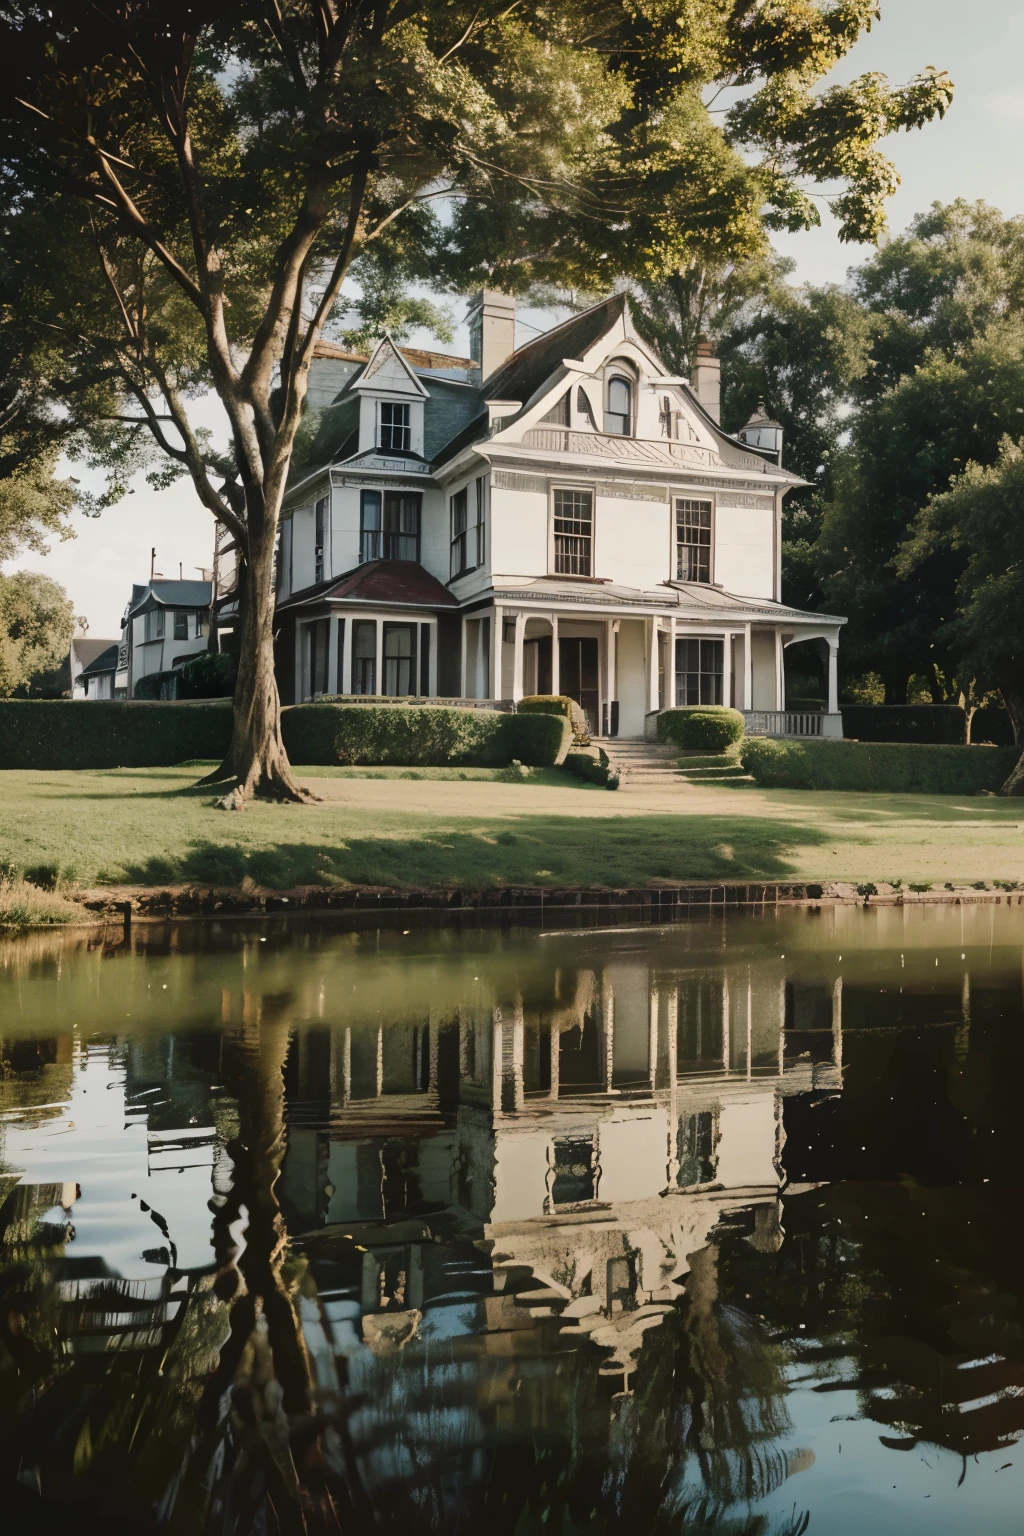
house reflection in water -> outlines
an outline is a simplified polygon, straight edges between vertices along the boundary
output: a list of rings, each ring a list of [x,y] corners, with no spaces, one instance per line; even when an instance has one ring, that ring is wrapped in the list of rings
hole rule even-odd
[[[415,1338],[477,1336],[483,1349],[505,1350],[503,1335],[554,1319],[565,1344],[586,1336],[602,1351],[600,1370],[627,1388],[647,1330],[659,1324],[683,1293],[692,1257],[723,1222],[747,1221],[755,1247],[779,1246],[785,1100],[792,1095],[830,1096],[841,1089],[841,983],[827,999],[813,993],[810,1010],[830,1009],[829,1029],[802,1033],[809,998],[788,988],[778,967],[663,970],[628,956],[597,968],[556,968],[544,996],[529,991],[461,1006],[444,1018],[425,1011],[422,1020],[308,1029],[295,1037],[286,1075],[289,1134],[280,1192],[288,1223],[315,1257],[331,1252],[334,1277],[319,1274],[337,1339],[388,1350]],[[352,1245],[352,1261],[338,1263],[338,1243]]]

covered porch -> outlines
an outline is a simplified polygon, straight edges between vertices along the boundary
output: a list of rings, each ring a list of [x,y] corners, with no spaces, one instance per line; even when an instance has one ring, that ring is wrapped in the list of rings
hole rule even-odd
[[[705,703],[733,707],[744,713],[748,734],[783,736],[842,736],[837,683],[838,635],[843,622],[780,610],[786,622],[772,622],[771,604],[758,604],[759,616],[715,622],[670,610],[638,612],[635,605],[616,610],[589,608],[577,598],[573,608],[528,602],[497,602],[462,615],[462,694],[465,698],[518,701],[534,694],[564,694],[577,700],[586,712],[592,735],[638,737],[652,734],[657,714],[667,708]],[[828,695],[825,710],[788,710],[786,705],[784,655],[787,646],[808,640],[825,640],[828,645]]]

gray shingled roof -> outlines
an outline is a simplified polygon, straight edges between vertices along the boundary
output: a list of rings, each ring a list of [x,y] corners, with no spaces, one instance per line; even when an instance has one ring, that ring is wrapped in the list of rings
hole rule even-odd
[[[83,667],[80,677],[89,677],[116,671],[119,648],[119,642],[114,642],[96,656],[87,666]]]
[[[211,600],[211,582],[199,580],[157,580],[142,589],[144,595],[138,599],[133,596],[131,615],[142,613],[156,607],[196,609],[208,608]]]

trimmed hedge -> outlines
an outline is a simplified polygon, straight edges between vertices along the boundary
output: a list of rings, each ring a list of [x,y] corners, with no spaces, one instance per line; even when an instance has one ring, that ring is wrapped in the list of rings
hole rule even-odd
[[[619,776],[611,771],[606,754],[602,754],[601,758],[596,758],[584,751],[571,751],[566,754],[563,767],[576,777],[584,781],[612,790],[619,789]]]
[[[565,716],[511,714],[473,709],[418,707],[377,707],[318,704],[296,706],[283,712],[283,737],[291,761],[302,764],[362,764],[414,766],[506,766],[516,759],[528,766],[554,766],[564,761],[572,731]]]
[[[192,759],[221,759],[228,749],[232,726],[231,701],[190,702],[4,700],[0,702],[0,768],[49,770],[165,766]]]
[[[282,735],[291,760],[303,765],[356,764],[503,766],[516,759],[530,766],[551,766],[563,762],[572,732],[564,716],[523,716],[483,710],[309,704],[282,711]],[[0,701],[0,768],[49,770],[165,766],[193,759],[221,759],[227,751],[233,724],[230,700],[157,702],[139,701]]]
[[[740,761],[761,787],[822,790],[971,795],[1000,789],[1021,754],[1016,748],[953,746],[910,743],[875,743],[815,739],[795,741],[748,736],[741,747]]]
[[[670,743],[685,749],[721,752],[741,738],[744,732],[744,717],[739,711],[727,707],[707,705],[673,708],[660,713],[657,720],[657,741],[664,743]]]
[[[179,699],[209,699],[233,696],[238,664],[238,655],[230,652],[205,652],[180,667],[178,695]]]
[[[842,706],[843,732],[845,737],[867,742],[961,745],[966,742],[966,712],[957,705],[919,705],[897,706],[873,705]]]
[[[517,712],[523,714],[548,714],[563,715],[571,722],[574,742],[579,745],[589,745],[591,740],[585,712],[577,701],[567,696],[559,695],[538,695],[523,697],[516,705]]]

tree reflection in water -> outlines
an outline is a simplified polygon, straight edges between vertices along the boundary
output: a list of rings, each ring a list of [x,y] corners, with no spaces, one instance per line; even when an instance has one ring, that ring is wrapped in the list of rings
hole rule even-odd
[[[986,1015],[980,989],[967,1018],[962,977],[940,994],[928,978],[929,1035],[901,1053],[892,1022],[867,1044],[874,998],[824,964],[794,977],[774,955],[759,967],[705,956],[698,962],[603,942],[577,954],[473,956],[458,976],[393,992],[394,960],[349,953],[331,992],[303,954],[223,968],[213,1003],[195,1003],[189,1027],[84,1028],[0,1038],[0,1100],[8,1138],[0,1174],[0,1467],[54,1501],[71,1494],[126,1514],[137,1531],[397,1533],[716,1533],[720,1536],[800,1536],[809,1517],[783,1486],[814,1459],[794,1442],[787,1401],[795,1378],[810,1376],[824,1394],[853,1387],[886,1455],[927,1441],[968,1458],[1007,1446],[1024,1430],[1024,1358],[1015,1195],[990,1187],[966,1118],[1024,1065]],[[1001,1116],[990,1139],[1012,1163],[1022,1149],[1018,1122]],[[176,1163],[195,1169],[200,1210],[183,1202]],[[148,1146],[145,1199],[124,1148]],[[858,1181],[859,1161],[888,1136],[892,1144]],[[844,1070],[844,1010],[859,1023]],[[919,1093],[921,1071],[950,1095]],[[879,1121],[878,1099],[901,1107]]]

